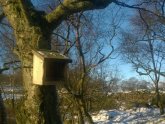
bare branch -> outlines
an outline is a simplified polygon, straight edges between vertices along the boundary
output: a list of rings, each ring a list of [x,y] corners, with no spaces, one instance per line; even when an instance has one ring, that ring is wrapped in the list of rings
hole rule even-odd
[[[131,8],[131,9],[135,9],[147,12],[152,14],[158,17],[163,24],[165,23],[164,21],[165,19],[163,12],[164,14],[164,10],[163,10],[161,15],[158,13],[147,9],[139,6],[143,5],[143,4],[147,2],[144,2],[140,4],[130,5],[123,2],[117,1],[119,0],[114,0],[113,2],[117,5],[124,7]],[[164,6],[164,1],[162,6],[163,8]]]
[[[1,73],[7,70],[9,70],[9,68],[7,67],[3,67],[5,68],[0,68],[0,74],[3,74]]]
[[[5,67],[12,64],[19,63],[21,62],[19,60],[15,60],[13,61],[12,61],[4,63],[4,67]]]
[[[97,63],[92,65],[89,70],[92,70],[90,69],[94,68],[105,61],[105,60],[109,59],[114,52],[114,49],[115,51],[113,44],[112,46],[112,41],[116,35],[116,26],[114,26],[113,31],[113,33],[109,40],[110,42],[111,51],[106,55],[102,53],[101,52],[101,48],[98,52],[101,56],[102,54],[102,56]],[[96,53],[96,55],[97,55],[97,54]]]

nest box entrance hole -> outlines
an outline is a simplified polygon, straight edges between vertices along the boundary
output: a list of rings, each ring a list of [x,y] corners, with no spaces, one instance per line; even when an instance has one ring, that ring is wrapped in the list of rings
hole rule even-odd
[[[46,70],[45,75],[45,81],[57,81],[64,80],[65,76],[64,78],[65,73],[65,69],[66,63],[60,61],[52,60],[48,60],[46,63],[45,68],[46,68],[45,72]]]

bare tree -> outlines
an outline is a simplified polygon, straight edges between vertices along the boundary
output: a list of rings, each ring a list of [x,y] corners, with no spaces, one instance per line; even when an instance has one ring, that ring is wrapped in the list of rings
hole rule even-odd
[[[164,66],[164,59],[165,55],[164,51],[165,45],[162,41],[164,40],[163,32],[162,31],[163,27],[161,26],[159,22],[156,21],[156,17],[151,20],[149,19],[151,18],[150,14],[146,13],[142,13],[141,11],[137,11],[139,12],[139,16],[135,16],[132,21],[133,27],[134,25],[133,31],[137,33],[139,35],[138,36],[134,34],[130,33],[124,33],[123,36],[123,41],[121,45],[121,51],[124,55],[124,59],[129,63],[131,63],[136,71],[140,75],[145,75],[150,77],[155,86],[155,91],[157,100],[157,104],[160,108],[160,113],[163,114],[164,112],[162,106],[160,102],[159,85],[160,78],[163,74]]]
[[[54,34],[60,37],[64,40],[71,43],[71,49],[67,50],[66,49],[63,51],[69,51],[68,55],[72,56],[76,58],[73,62],[73,66],[71,66],[71,68],[69,76],[67,81],[65,85],[65,87],[70,94],[70,96],[73,100],[73,104],[74,108],[73,110],[77,109],[75,110],[78,112],[79,122],[80,123],[84,124],[86,119],[89,123],[93,123],[93,122],[89,114],[88,109],[87,102],[89,102],[90,95],[88,94],[89,90],[88,86],[91,79],[90,74],[91,70],[99,65],[109,59],[114,51],[114,48],[112,44],[113,39],[116,35],[117,25],[115,26],[114,22],[112,25],[115,27],[109,28],[112,30],[106,29],[110,32],[101,32],[103,33],[101,34],[106,34],[106,38],[105,39],[105,35],[104,36],[105,40],[107,38],[108,39],[104,41],[104,43],[99,43],[99,41],[102,37],[97,31],[91,28],[92,26],[92,20],[89,20],[89,16],[85,16],[88,14],[80,13],[73,16],[72,16],[67,24],[70,23],[69,27],[67,29],[73,29],[74,34],[70,34],[72,36],[70,40],[68,35],[69,33],[68,30],[67,30],[66,37],[56,33]],[[106,44],[106,47],[108,43],[109,47],[109,51],[106,53],[102,52],[104,51],[105,44]],[[73,39],[74,41],[71,40]],[[69,105],[71,108],[70,104]]]

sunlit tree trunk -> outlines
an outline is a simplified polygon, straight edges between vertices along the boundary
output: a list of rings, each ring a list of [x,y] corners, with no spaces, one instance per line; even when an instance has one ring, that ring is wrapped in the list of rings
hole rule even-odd
[[[27,30],[23,31],[20,33],[15,32],[16,37],[19,44],[17,44],[18,46],[17,55],[18,53],[20,60],[21,58],[22,66],[23,80],[25,91],[26,91],[25,96],[26,96],[25,101],[20,108],[20,112],[17,113],[17,123],[20,124],[62,124],[61,119],[58,108],[58,101],[56,87],[51,85],[52,86],[44,86],[34,85],[32,81],[33,62],[32,55],[32,50],[35,49],[50,49],[50,32],[42,32],[39,27],[28,27],[29,31]],[[47,40],[46,45],[44,41]]]

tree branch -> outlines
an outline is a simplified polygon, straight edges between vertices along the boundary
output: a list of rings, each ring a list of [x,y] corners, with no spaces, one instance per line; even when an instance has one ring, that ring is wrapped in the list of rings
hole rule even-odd
[[[9,68],[7,67],[3,67],[5,68],[0,68],[0,73],[1,75],[3,71],[9,70]]]
[[[13,27],[17,27],[16,26],[19,21],[22,25],[23,22],[23,24],[27,23],[25,24],[30,24],[32,20],[32,16],[31,16],[32,14],[31,13],[35,14],[33,13],[37,12],[36,13],[38,12],[34,10],[34,6],[32,4],[30,0],[14,0],[16,1],[12,0],[10,1],[6,0],[8,1],[4,0],[0,0],[0,5],[3,9],[4,14],[8,19],[13,28],[16,29]],[[16,21],[11,21],[13,20],[18,20]],[[14,8],[16,9],[13,9]]]
[[[45,16],[46,20],[54,27],[58,26],[59,24],[69,16],[77,12],[85,11],[90,10],[98,9],[102,9],[106,7],[111,3],[114,1],[112,0],[79,0],[75,1],[71,0],[64,0],[64,2],[59,5],[54,11]]]
[[[123,2],[121,2],[117,0],[112,1],[117,5],[122,6],[123,7],[131,8],[131,9],[137,9],[137,10],[141,10],[150,13],[156,16],[160,19],[160,22],[164,24],[164,20],[165,20],[164,14],[162,13],[162,15],[158,14],[157,12],[154,12],[150,10],[145,8],[146,8],[140,7],[141,5],[143,5],[144,3],[147,3],[147,2],[143,2],[141,4],[136,4],[136,5],[130,5]],[[163,4],[162,7],[164,7],[164,2]],[[149,3],[149,2],[148,2]]]
[[[33,10],[34,12],[34,9],[32,8],[34,8],[30,0],[19,0],[21,11],[22,9],[22,14],[24,15],[24,19],[28,22],[26,23],[29,23],[31,19],[29,18],[31,17],[30,14],[31,12],[29,11]]]

